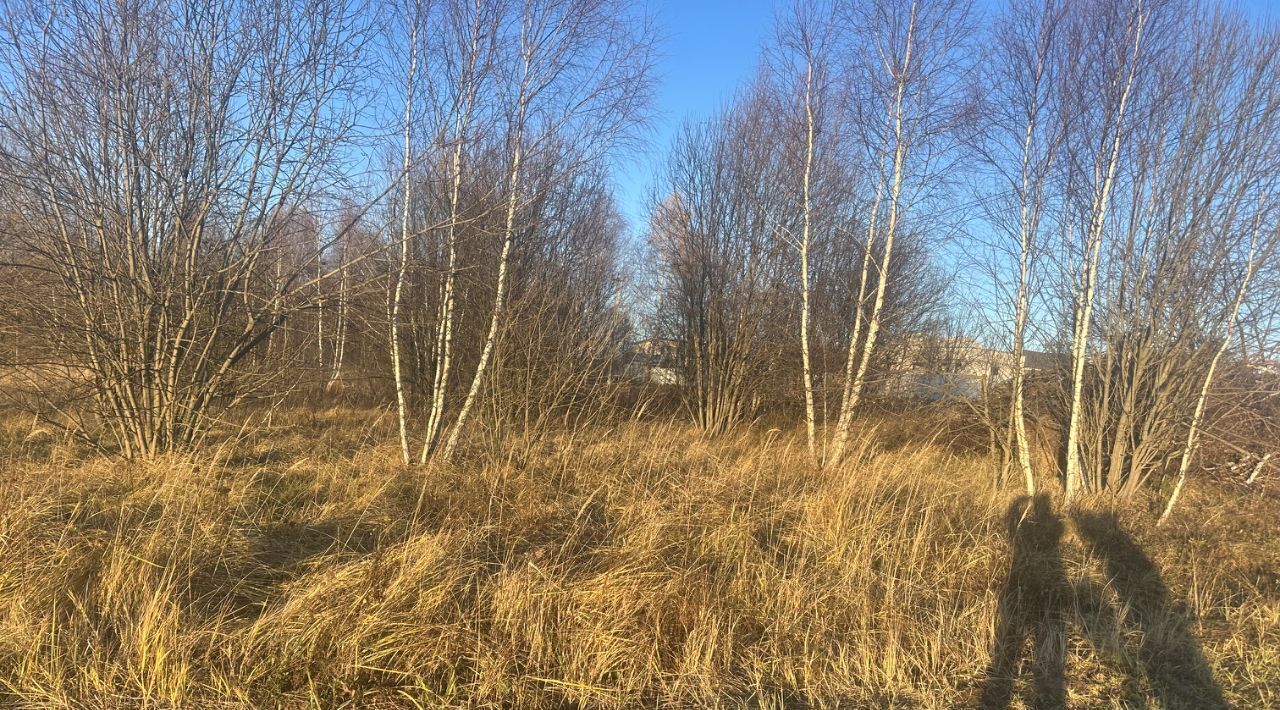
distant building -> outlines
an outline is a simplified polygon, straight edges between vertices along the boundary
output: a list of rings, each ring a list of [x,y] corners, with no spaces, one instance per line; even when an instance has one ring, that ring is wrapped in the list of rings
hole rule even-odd
[[[1015,366],[1013,353],[985,348],[972,337],[915,333],[904,338],[898,343],[891,374],[885,382],[886,394],[930,400],[975,398],[981,396],[984,383],[999,384],[1012,380]],[[1024,349],[1024,373],[1054,369],[1061,359],[1058,355]]]
[[[906,336],[885,348],[890,354],[890,374],[882,381],[884,394],[933,401],[981,397],[984,383],[1002,384],[1009,381],[1013,376],[1014,358],[1012,353],[984,348],[975,338],[917,333]],[[679,361],[680,341],[664,338],[654,338],[629,342],[621,360],[620,375],[632,381],[663,385],[678,385],[685,382]],[[1049,371],[1061,366],[1063,356],[1037,351],[1025,350],[1025,372]],[[838,389],[843,384],[843,373],[826,373],[822,378],[823,386]]]
[[[631,380],[663,385],[680,385],[684,379],[680,371],[678,358],[679,344],[675,339],[654,338],[631,342],[628,346],[622,358],[622,375]]]
[[[1249,362],[1246,366],[1251,372],[1260,377],[1273,377],[1280,376],[1280,361],[1263,359],[1255,362]]]

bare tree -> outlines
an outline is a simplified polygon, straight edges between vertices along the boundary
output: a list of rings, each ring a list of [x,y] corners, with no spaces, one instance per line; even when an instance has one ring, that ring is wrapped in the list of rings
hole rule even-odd
[[[775,234],[780,204],[771,194],[774,187],[769,177],[779,153],[766,137],[767,93],[760,86],[707,126],[687,126],[674,145],[663,181],[667,196],[653,208],[649,237],[662,271],[660,304],[661,333],[677,344],[687,406],[700,428],[716,434],[752,415],[759,395],[761,364],[769,358],[764,334],[773,309],[785,308],[775,296],[783,268],[783,249]]]
[[[886,290],[896,243],[911,212],[938,176],[939,161],[965,120],[966,108],[961,79],[965,72],[962,60],[963,43],[968,39],[969,5],[961,0],[887,0],[862,5],[853,21],[859,30],[856,82],[865,90],[856,103],[856,121],[875,183],[870,202],[854,326],[849,337],[843,388],[830,459],[838,463],[846,451],[854,412],[863,394],[884,319]]]
[[[524,0],[509,44],[516,49],[500,73],[498,96],[506,103],[508,168],[506,209],[492,308],[481,354],[443,451],[446,460],[452,456],[485,377],[505,314],[509,259],[517,231],[519,208],[530,199],[523,171],[526,162],[540,160],[545,152],[557,150],[561,136],[572,135],[574,145],[562,167],[596,160],[642,120],[648,95],[649,41],[646,28],[616,0]]]
[[[5,237],[23,251],[22,267],[48,276],[46,298],[28,300],[25,327],[47,331],[46,346],[13,363],[41,394],[30,403],[42,416],[94,445],[139,458],[190,445],[213,423],[216,410],[256,395],[264,384],[259,373],[244,372],[249,356],[294,314],[312,306],[317,260],[324,245],[315,245],[275,273],[273,258],[291,215],[318,209],[341,181],[336,158],[353,137],[358,102],[348,98],[359,83],[365,19],[338,0],[128,1],[116,3],[6,3],[0,13],[4,77],[0,82],[0,178],[22,217]]]
[[[1071,143],[1060,229],[1069,234],[1083,225],[1086,238],[1070,242],[1072,271],[1070,295],[1073,365],[1067,402],[1068,446],[1075,421],[1073,488],[1110,489],[1129,496],[1186,450],[1190,427],[1201,430],[1204,402],[1221,360],[1222,334],[1234,332],[1233,303],[1243,298],[1240,274],[1250,273],[1246,248],[1272,219],[1267,195],[1276,176],[1271,118],[1274,51],[1271,37],[1254,35],[1242,22],[1219,15],[1158,5],[1144,21],[1127,6],[1091,19],[1114,29],[1111,41],[1101,40],[1112,65],[1087,64],[1069,88],[1074,91],[1094,80],[1112,87],[1113,107],[1109,110],[1078,97],[1074,114],[1067,117],[1082,134]],[[1133,53],[1139,21],[1145,37],[1139,59]],[[1104,191],[1108,196],[1107,215],[1098,217]],[[1269,253],[1270,246],[1258,241],[1259,254]],[[1123,108],[1125,124],[1114,123]]]
[[[860,65],[840,61],[854,44],[846,22],[826,3],[800,3],[780,22],[776,44],[768,49],[759,79],[735,103],[706,124],[688,127],[673,146],[651,222],[650,238],[662,274],[660,310],[664,335],[679,346],[687,405],[702,429],[714,432],[761,413],[758,402],[800,400],[812,457],[826,460],[827,443],[819,444],[818,427],[829,424],[828,391],[832,382],[843,388],[841,421],[847,436],[855,396],[860,397],[874,378],[895,365],[891,352],[864,351],[872,309],[875,313],[874,341],[896,329],[911,329],[939,292],[920,287],[933,279],[925,242],[932,226],[921,210],[918,225],[896,217],[890,241],[876,223],[887,179],[881,171],[878,197],[859,190],[871,168],[859,164],[861,154],[880,155],[866,140],[884,138],[860,111],[878,110],[874,91],[855,103]],[[935,169],[961,114],[960,89],[946,60],[933,57],[931,85],[921,88],[914,72],[907,82],[930,95],[903,96],[913,115],[903,118],[903,163],[898,188],[900,211],[917,210],[935,189],[924,177]],[[799,373],[799,389],[769,376],[778,369]],[[926,149],[907,160],[906,130]]]
[[[516,278],[543,279],[546,274],[515,274],[521,251],[556,237],[542,230],[548,196],[567,184],[581,190],[580,177],[593,171],[642,119],[649,93],[649,27],[620,2],[589,0],[529,0],[513,3],[490,0],[444,0],[421,8],[423,34],[405,37],[404,53],[421,63],[420,98],[406,98],[399,204],[387,211],[399,220],[399,254],[389,302],[404,300],[404,312],[394,319],[392,343],[405,342],[392,357],[398,411],[403,411],[401,445],[406,462],[453,456],[501,358],[505,331],[517,305],[511,301],[529,286]],[[411,412],[422,409],[420,449],[411,434]]]
[[[492,43],[497,39],[499,14],[490,3],[475,0],[469,7],[461,6],[449,16],[452,35],[462,37],[457,58],[451,64],[457,67],[453,76],[446,76],[447,86],[452,87],[447,106],[453,117],[452,133],[449,138],[453,145],[450,165],[451,173],[445,240],[446,262],[437,318],[433,357],[435,363],[431,392],[431,405],[419,461],[425,463],[438,446],[447,402],[453,358],[457,301],[456,292],[458,265],[458,228],[462,215],[463,173],[482,85],[486,79],[495,51]]]
[[[1204,375],[1195,403],[1180,456],[1176,482],[1158,521],[1160,525],[1169,518],[1185,484],[1191,459],[1196,450],[1206,402],[1221,360],[1232,340],[1242,304],[1248,292],[1248,288],[1256,270],[1258,242],[1257,226],[1250,242],[1243,275],[1239,279],[1239,286],[1225,317],[1225,330],[1221,336],[1221,341],[1214,351]]]
[[[400,449],[403,463],[407,465],[412,461],[408,434],[407,409],[399,327],[402,296],[409,263],[410,235],[410,199],[412,191],[410,172],[413,162],[413,112],[419,56],[419,36],[422,24],[426,21],[427,7],[419,0],[412,0],[408,6],[407,68],[404,104],[402,160],[398,180],[401,185],[402,200],[399,215],[399,256],[388,304],[389,333]]]
[[[1079,173],[1084,203],[1079,224],[1083,226],[1072,316],[1071,389],[1065,448],[1065,489],[1069,500],[1081,487],[1079,442],[1083,407],[1083,389],[1097,284],[1097,275],[1113,192],[1133,123],[1131,104],[1144,64],[1148,62],[1149,28],[1152,10],[1150,0],[1133,3],[1100,3],[1093,13],[1082,13],[1072,32],[1073,45],[1067,49],[1079,66],[1098,73],[1090,75],[1078,70],[1066,75],[1076,109],[1069,119],[1079,133],[1074,136],[1072,165]]]
[[[811,350],[812,291],[811,286],[812,271],[811,258],[815,227],[815,213],[822,205],[815,205],[815,164],[829,153],[839,126],[830,126],[840,107],[830,105],[838,100],[831,71],[830,56],[838,39],[835,9],[826,3],[803,1],[794,4],[791,16],[779,24],[773,68],[785,99],[797,103],[800,109],[799,132],[803,136],[799,174],[799,234],[794,234],[782,224],[779,230],[798,254],[800,290],[799,336],[807,445],[810,457],[819,460],[815,403],[814,366]]]
[[[1061,147],[1062,123],[1054,120],[1056,74],[1060,60],[1059,29],[1063,21],[1064,7],[1053,2],[1013,2],[995,33],[993,51],[983,88],[989,106],[986,136],[979,149],[993,172],[1001,192],[984,201],[989,222],[1011,243],[1015,281],[1012,297],[1012,364],[1006,450],[1011,450],[1029,497],[1035,495],[1036,486],[1025,418],[1026,340],[1031,313],[1036,261],[1039,255],[1041,226],[1049,198],[1049,182]],[[995,246],[1000,253],[1007,253],[1003,243]]]

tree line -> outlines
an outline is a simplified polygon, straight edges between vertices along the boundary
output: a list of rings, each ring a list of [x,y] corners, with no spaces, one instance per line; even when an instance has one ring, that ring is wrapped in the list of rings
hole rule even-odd
[[[986,16],[962,0],[797,0],[779,8],[755,77],[709,120],[684,123],[659,166],[642,240],[632,240],[610,185],[610,169],[641,145],[652,111],[658,28],[622,0],[402,0],[379,7],[343,0],[78,0],[56,4],[16,0],[0,10],[0,355],[7,398],[91,447],[135,459],[191,447],[249,403],[273,405],[294,389],[360,390],[391,411],[404,464],[452,457],[476,422],[533,428],[595,418],[624,403],[620,362],[635,339],[670,344],[676,394],[694,424],[712,436],[776,410],[802,424],[812,461],[833,466],[847,456],[859,413],[890,394],[896,373],[946,358],[920,344],[980,340],[1012,364],[990,368],[975,415],[988,425],[1003,479],[1016,475],[1030,495],[1045,476],[1061,475],[1066,491],[1135,491],[1171,476],[1170,511],[1211,424],[1235,403],[1270,401],[1264,363],[1275,357],[1280,195],[1280,36],[1218,6],[1182,0],[1013,0]],[[1036,470],[1037,431],[1058,432],[1054,470]],[[1054,367],[1029,373],[1028,351],[1047,351]]]
[[[1235,387],[1266,389],[1249,370],[1275,354],[1278,92],[1277,34],[1215,6],[1180,2],[1013,0],[995,17],[976,17],[968,2],[796,2],[780,16],[757,80],[718,117],[679,136],[664,174],[651,229],[662,277],[657,321],[679,348],[690,410],[704,427],[717,430],[746,417],[777,383],[791,401],[801,400],[810,455],[832,464],[846,455],[853,415],[894,357],[937,309],[939,255],[948,255],[959,278],[942,310],[970,309],[969,327],[1013,359],[998,401],[984,402],[1003,477],[1016,471],[1029,496],[1037,490],[1037,473],[1027,421],[1027,350],[1048,350],[1057,364],[1037,404],[1061,435],[1059,466],[1068,498],[1083,490],[1130,494],[1161,474],[1173,475],[1166,517],[1176,501],[1205,428],[1207,404],[1228,359],[1235,363]]]

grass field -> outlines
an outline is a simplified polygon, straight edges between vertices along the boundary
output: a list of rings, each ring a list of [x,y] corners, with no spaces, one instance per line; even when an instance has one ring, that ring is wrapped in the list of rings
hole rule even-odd
[[[1275,495],[1197,479],[1172,524],[1154,529],[1155,500],[1138,500],[1118,509],[1095,499],[1063,511],[1054,492],[1030,502],[991,487],[991,461],[940,442],[893,442],[868,432],[846,466],[821,471],[806,462],[801,432],[754,429],[709,442],[681,427],[639,422],[511,444],[500,455],[472,451],[460,465],[403,469],[372,411],[341,409],[291,412],[238,443],[142,465],[83,459],[18,418],[5,419],[0,454],[0,704],[33,707],[742,707],[1149,707],[1153,708],[1280,707],[1280,524]]]

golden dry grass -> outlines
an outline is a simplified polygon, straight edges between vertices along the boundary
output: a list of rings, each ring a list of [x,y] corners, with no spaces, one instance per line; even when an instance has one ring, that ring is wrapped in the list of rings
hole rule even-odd
[[[973,707],[989,694],[997,628],[1010,612],[1011,541],[1007,510],[1020,510],[1012,492],[991,491],[989,461],[929,443],[878,449],[870,436],[847,466],[821,471],[808,464],[795,433],[755,430],[709,443],[680,427],[635,423],[513,445],[499,455],[474,454],[461,465],[403,470],[391,449],[369,444],[378,425],[368,411],[296,412],[237,445],[141,465],[75,460],[63,447],[8,421],[0,509],[0,703],[31,707],[895,707]],[[1195,487],[1175,525],[1156,531],[1145,506],[1120,512],[1119,523],[1133,535],[1116,540],[1135,567],[1082,536],[1081,521],[1104,519],[1100,501],[1061,517],[1062,635],[1064,691],[1072,707],[1174,706],[1195,701],[1196,686],[1171,689],[1163,671],[1202,660],[1227,701],[1244,708],[1280,706],[1280,555],[1273,499]],[[1017,661],[1013,707],[1035,692],[1029,661]]]

